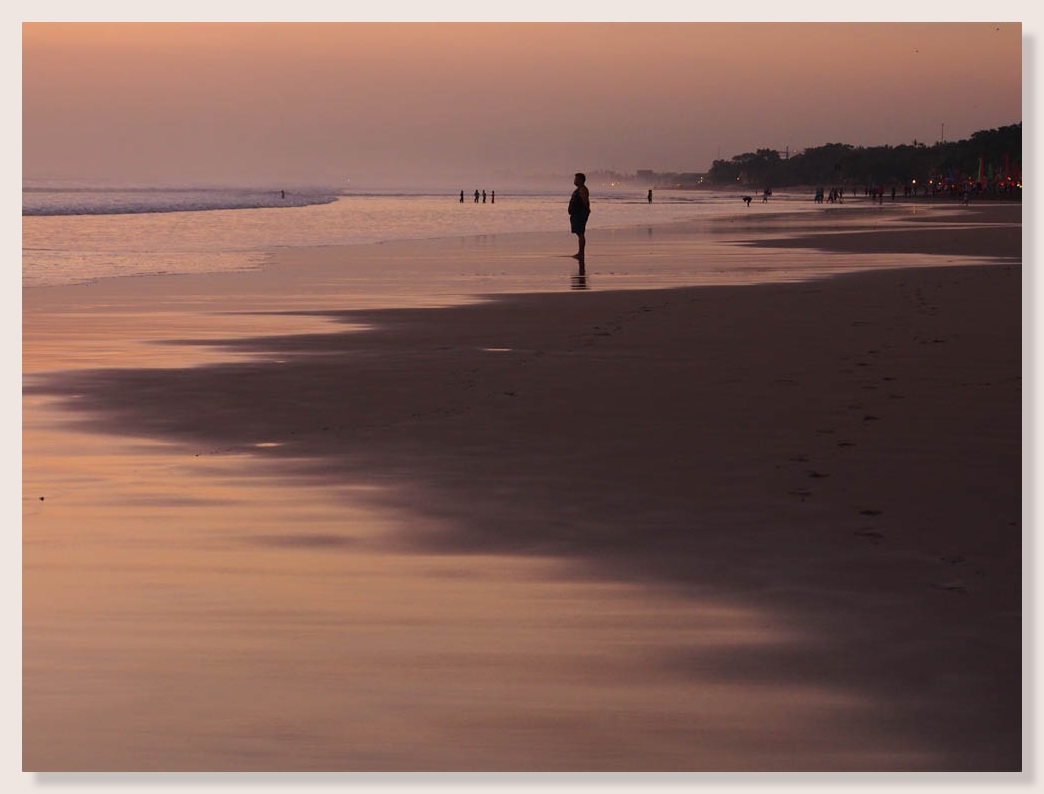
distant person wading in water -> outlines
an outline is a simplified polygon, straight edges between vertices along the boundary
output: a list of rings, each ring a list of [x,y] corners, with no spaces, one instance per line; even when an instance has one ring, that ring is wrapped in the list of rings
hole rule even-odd
[[[585,251],[585,236],[586,224],[590,214],[590,203],[589,192],[585,185],[586,179],[585,174],[579,172],[575,174],[574,183],[576,187],[571,196],[568,207],[568,212],[570,219],[571,231],[578,236],[578,253],[572,256],[579,261],[582,271],[585,261],[584,257]]]

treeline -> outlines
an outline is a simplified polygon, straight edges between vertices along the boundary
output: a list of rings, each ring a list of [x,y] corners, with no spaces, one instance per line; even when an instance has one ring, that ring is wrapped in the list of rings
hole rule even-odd
[[[939,142],[929,146],[915,141],[912,145],[863,147],[834,143],[812,148],[784,159],[774,150],[765,149],[739,155],[729,160],[715,160],[707,176],[707,181],[718,186],[733,184],[773,187],[804,185],[849,186],[901,185],[936,185],[943,189],[963,185],[1021,190],[1022,162],[1022,122],[1009,126],[976,132],[969,139],[953,142]]]

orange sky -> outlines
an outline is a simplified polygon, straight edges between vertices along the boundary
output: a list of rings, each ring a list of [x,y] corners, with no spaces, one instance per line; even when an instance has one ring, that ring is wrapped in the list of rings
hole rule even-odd
[[[796,150],[831,142],[873,145],[936,141],[966,138],[974,131],[1022,121],[1022,29],[1018,23],[586,23],[461,23],[81,24],[25,23],[22,29],[23,177],[62,177],[142,183],[344,184],[489,183],[504,173],[545,174],[604,168],[702,171],[721,158],[760,148]]]

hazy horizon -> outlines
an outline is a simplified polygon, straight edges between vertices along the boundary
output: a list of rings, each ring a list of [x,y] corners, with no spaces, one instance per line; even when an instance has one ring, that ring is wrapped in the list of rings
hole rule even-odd
[[[973,132],[1022,122],[1022,25],[1004,23],[24,23],[22,27],[22,171],[24,180],[65,179],[112,184],[215,185],[318,185],[342,188],[506,189],[583,170],[706,172],[713,161],[764,148],[795,151],[831,143],[871,146],[967,139]]]

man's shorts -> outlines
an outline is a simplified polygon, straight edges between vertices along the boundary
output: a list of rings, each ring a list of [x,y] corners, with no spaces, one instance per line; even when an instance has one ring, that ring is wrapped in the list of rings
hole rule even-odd
[[[582,215],[570,215],[571,232],[578,235],[583,235],[585,232],[588,216]]]

